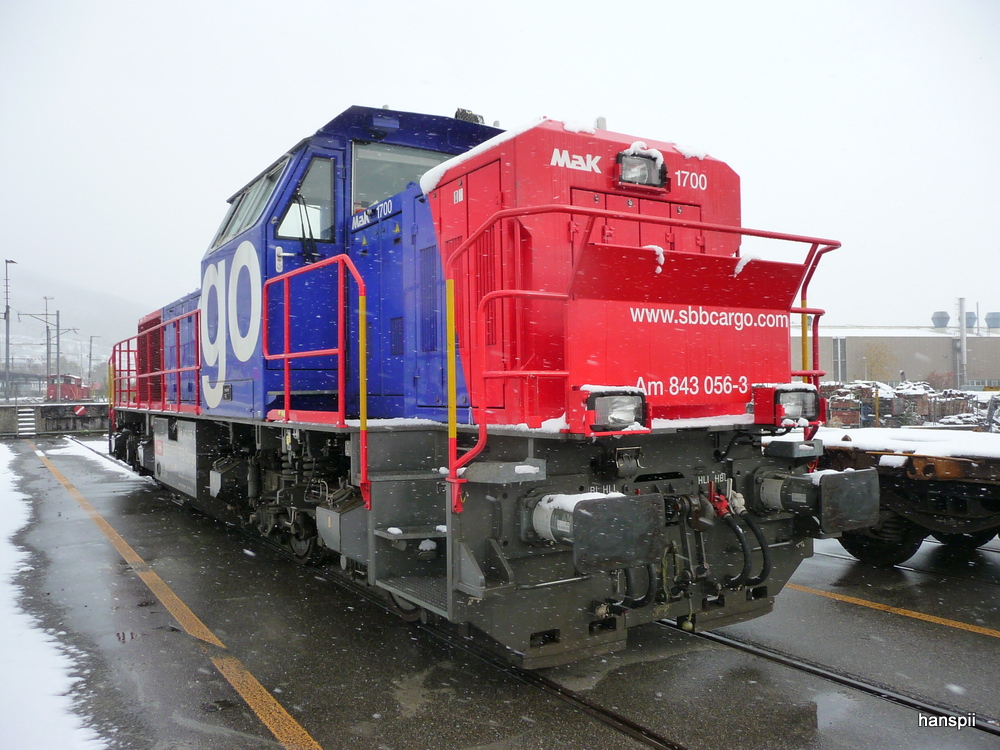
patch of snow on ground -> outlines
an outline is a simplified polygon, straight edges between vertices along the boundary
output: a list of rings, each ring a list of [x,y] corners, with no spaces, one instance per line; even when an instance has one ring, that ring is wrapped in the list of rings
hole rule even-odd
[[[0,444],[0,506],[5,510],[0,515],[0,633],[0,662],[3,666],[4,679],[0,680],[0,720],[5,748],[59,748],[63,750],[96,750],[108,747],[74,712],[71,694],[75,682],[70,674],[74,666],[73,659],[55,638],[38,628],[35,620],[18,606],[20,591],[13,581],[27,556],[11,542],[12,536],[29,522],[30,514],[26,496],[14,490],[14,476],[9,468],[14,455],[8,446]]]
[[[107,449],[107,438],[96,439],[85,439],[81,440],[64,438],[62,446],[45,450],[47,455],[74,455],[83,457],[100,464],[104,469],[113,470],[133,480],[139,479],[138,475],[122,463],[109,459]],[[152,478],[146,477],[144,481],[153,482]]]

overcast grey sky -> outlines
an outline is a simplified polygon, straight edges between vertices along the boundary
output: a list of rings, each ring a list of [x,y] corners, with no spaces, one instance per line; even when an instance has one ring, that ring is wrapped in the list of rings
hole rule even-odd
[[[48,279],[59,285],[64,321],[74,301],[67,285],[123,298],[149,311],[198,287],[202,255],[225,211],[227,198],[278,156],[352,103],[450,115],[460,105],[513,128],[541,115],[587,121],[604,115],[611,130],[698,147],[729,163],[742,177],[745,226],[838,239],[845,246],[823,260],[808,301],[827,310],[829,323],[927,325],[933,310],[955,311],[958,296],[984,313],[1000,309],[1000,3],[995,0],[802,1],[486,2],[189,1],[7,0],[0,5],[0,203],[5,231],[4,254],[20,264],[12,269],[12,305],[34,313]],[[121,335],[135,331],[129,310]]]

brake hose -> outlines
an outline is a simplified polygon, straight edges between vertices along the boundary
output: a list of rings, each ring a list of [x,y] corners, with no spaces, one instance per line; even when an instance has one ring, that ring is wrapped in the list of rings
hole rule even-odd
[[[744,585],[750,576],[752,561],[752,550],[748,540],[731,509],[728,501],[723,494],[716,492],[714,482],[710,482],[708,490],[709,500],[716,512],[717,516],[729,526],[739,541],[743,556],[743,567],[739,575],[726,577],[723,581],[724,586],[731,589],[737,589]]]
[[[761,585],[768,577],[771,571],[772,565],[770,547],[760,527],[754,520],[746,507],[745,499],[740,492],[731,492],[728,500],[730,511],[740,517],[752,531],[760,547],[762,558],[762,567],[758,575],[748,578],[743,584],[751,588]]]
[[[647,565],[648,585],[646,593],[640,598],[635,598],[634,593],[635,587],[634,568],[625,568],[626,588],[626,595],[622,601],[621,605],[630,609],[638,609],[647,606],[654,600],[656,593],[660,586],[660,573],[659,566],[655,564]]]
[[[743,568],[739,575],[735,576],[729,576],[724,579],[723,583],[727,588],[734,589],[738,589],[746,583],[751,571],[752,557],[752,550],[746,535],[736,520],[736,516],[729,512],[722,516],[722,520],[727,523],[733,531],[739,541],[743,555]]]
[[[751,588],[761,585],[768,577],[771,571],[771,557],[769,545],[760,527],[753,519],[748,511],[744,510],[739,515],[751,530],[759,543],[762,556],[762,567],[759,573],[746,581],[745,585]]]

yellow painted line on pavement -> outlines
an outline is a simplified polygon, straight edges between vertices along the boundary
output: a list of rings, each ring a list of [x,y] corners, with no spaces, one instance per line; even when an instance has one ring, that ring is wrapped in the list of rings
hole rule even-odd
[[[72,484],[30,440],[24,441],[103,533],[145,584],[188,634],[204,642],[225,650],[225,646],[194,613],[148,565]],[[280,743],[290,750],[322,750],[322,748],[241,663],[238,659],[230,654],[208,654],[218,670],[247,703]]]
[[[905,609],[844,595],[807,587],[795,584],[789,583],[784,587],[794,590],[856,605],[945,626],[995,638],[1000,638],[1000,631]]]

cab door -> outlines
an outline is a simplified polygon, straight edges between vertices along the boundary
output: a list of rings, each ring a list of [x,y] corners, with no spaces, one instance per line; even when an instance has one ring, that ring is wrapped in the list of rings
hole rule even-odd
[[[266,280],[340,254],[345,240],[338,235],[337,207],[342,191],[343,176],[339,166],[339,153],[310,149],[302,158],[286,193],[276,206],[268,225],[266,258],[263,264]],[[335,348],[337,344],[337,310],[339,303],[336,266],[292,279],[287,312],[294,322],[289,352]],[[267,344],[271,353],[284,351],[283,321],[285,313],[281,285],[271,285],[268,297],[269,334]],[[291,360],[292,370],[328,369],[337,366],[331,357],[309,357]],[[271,360],[265,364],[268,369],[282,369],[281,360]]]

